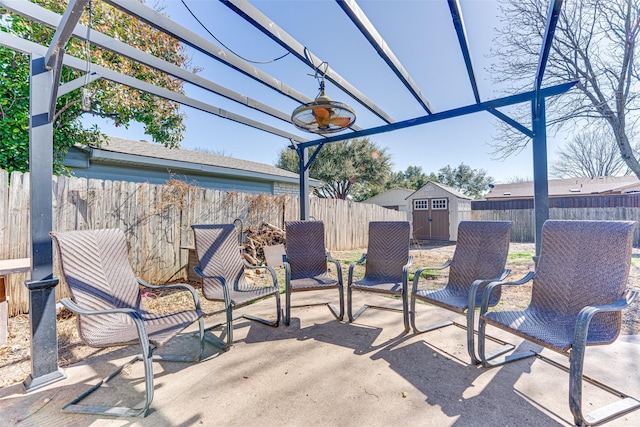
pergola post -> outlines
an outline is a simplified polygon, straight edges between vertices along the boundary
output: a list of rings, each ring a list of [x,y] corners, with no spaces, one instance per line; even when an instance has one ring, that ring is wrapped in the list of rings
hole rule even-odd
[[[307,220],[309,216],[309,173],[308,169],[309,163],[308,148],[296,148],[299,158],[299,186],[300,208],[300,220]]]
[[[547,146],[546,127],[545,98],[532,99],[532,119],[533,139],[532,143],[533,159],[534,189],[535,245],[536,251],[536,260],[540,253],[542,229],[543,224],[549,217],[548,173],[547,162]]]
[[[44,57],[32,55],[30,71],[30,150],[29,157],[30,175],[31,233],[32,246],[31,257],[31,280],[25,283],[29,291],[29,313],[31,333],[31,374],[23,383],[25,390],[29,392],[67,377],[58,365],[58,345],[57,340],[55,288],[59,280],[53,277],[53,256],[52,241],[48,234],[52,229],[52,186],[53,164],[53,124],[49,119],[51,98],[58,83],[54,78],[55,70],[47,70]]]

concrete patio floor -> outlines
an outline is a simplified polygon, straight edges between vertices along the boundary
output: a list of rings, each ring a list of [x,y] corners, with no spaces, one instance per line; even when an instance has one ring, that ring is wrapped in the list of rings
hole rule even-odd
[[[235,344],[227,353],[219,353],[207,345],[207,360],[197,364],[154,362],[155,394],[148,417],[123,419],[64,414],[59,411],[69,401],[135,353],[135,347],[123,348],[65,368],[68,378],[26,395],[20,384],[0,389],[0,426],[265,426],[355,425],[484,426],[552,426],[573,424],[568,402],[568,373],[540,359],[529,359],[492,369],[485,369],[470,365],[466,349],[466,331],[454,326],[419,335],[403,334],[401,313],[369,309],[353,324],[336,321],[324,305],[292,309],[292,325],[273,328],[243,320],[235,322]],[[633,397],[640,397],[640,336],[621,336],[614,345],[588,348],[584,373]],[[141,363],[137,363],[82,402],[139,406],[143,400],[144,375]],[[449,318],[463,323],[463,317],[441,309],[420,305],[418,320],[422,326]],[[591,385],[586,385],[583,399],[586,412],[618,398]],[[197,339],[184,333],[158,352],[166,354],[197,350]],[[272,298],[238,311],[272,317],[275,304]],[[334,298],[333,292],[296,293],[292,297],[294,304],[314,302],[323,297]],[[373,295],[355,293],[355,309],[363,302],[400,305],[398,301]],[[639,410],[610,421],[607,426],[640,426]],[[525,348],[538,347],[491,328],[490,334]],[[544,355],[568,367],[567,358],[545,350]],[[206,324],[213,324],[216,319],[208,318]]]

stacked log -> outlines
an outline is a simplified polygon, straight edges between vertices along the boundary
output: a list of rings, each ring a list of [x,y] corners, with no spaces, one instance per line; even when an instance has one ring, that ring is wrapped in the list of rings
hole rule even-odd
[[[242,254],[246,261],[255,266],[267,264],[263,248],[269,246],[280,244],[284,244],[286,239],[286,234],[284,230],[270,223],[264,222],[257,229],[254,227],[248,227],[243,233],[244,237],[243,250]]]

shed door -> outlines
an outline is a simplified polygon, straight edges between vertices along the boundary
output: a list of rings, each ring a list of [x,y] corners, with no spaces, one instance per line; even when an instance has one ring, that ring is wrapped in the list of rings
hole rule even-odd
[[[430,228],[431,235],[430,239],[439,240],[449,240],[449,207],[448,198],[435,198],[430,200],[431,215]]]
[[[448,198],[434,198],[430,199],[415,199],[413,202],[413,234],[415,239],[449,240],[449,217]]]
[[[430,239],[430,229],[429,220],[430,216],[429,203],[429,199],[415,199],[413,202],[413,234],[415,239]]]

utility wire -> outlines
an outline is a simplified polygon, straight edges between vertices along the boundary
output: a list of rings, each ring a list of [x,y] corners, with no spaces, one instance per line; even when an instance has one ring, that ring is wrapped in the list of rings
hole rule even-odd
[[[190,14],[211,37],[212,37],[226,49],[231,53],[239,58],[251,63],[261,64],[265,64],[272,63],[281,59],[287,56],[291,52],[288,52],[281,56],[274,59],[263,61],[250,60],[240,55],[234,51],[226,45],[213,34],[201,21],[193,12],[189,7],[184,0],[180,0]]]

